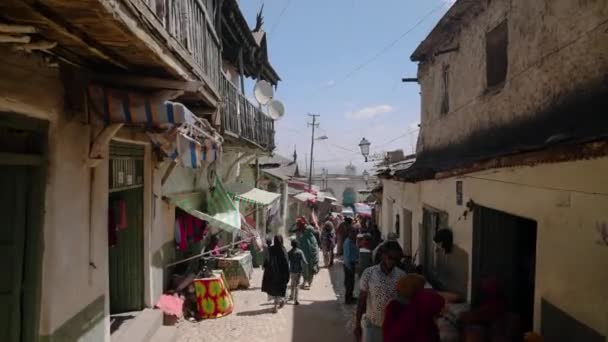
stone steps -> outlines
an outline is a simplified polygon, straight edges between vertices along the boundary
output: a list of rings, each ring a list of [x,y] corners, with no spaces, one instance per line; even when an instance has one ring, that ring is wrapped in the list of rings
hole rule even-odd
[[[162,325],[163,321],[163,314],[161,310],[145,309],[142,311],[137,313],[135,318],[130,322],[121,327],[111,335],[111,342],[148,342],[157,332]]]

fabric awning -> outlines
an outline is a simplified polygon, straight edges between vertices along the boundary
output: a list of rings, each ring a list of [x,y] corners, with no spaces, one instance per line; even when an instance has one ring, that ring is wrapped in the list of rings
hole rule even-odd
[[[212,226],[226,231],[231,233],[240,231],[241,227],[241,217],[238,208],[238,203],[234,203],[224,189],[220,181],[216,178],[215,183],[215,187],[207,193],[207,212],[202,211],[205,201],[205,194],[200,192],[167,196],[170,202],[191,215],[208,222]]]
[[[254,188],[249,191],[235,196],[238,201],[244,202],[250,204],[256,204],[260,205],[267,206],[271,204],[277,200],[281,195],[279,194],[270,192],[256,188]]]
[[[118,123],[133,124],[144,124],[148,126],[176,125],[185,124],[188,120],[188,116],[191,112],[181,103],[166,101],[162,93],[156,96],[148,94],[122,90],[98,85],[92,85],[88,87],[89,99],[93,109],[106,124]]]
[[[317,197],[314,195],[310,193],[306,192],[302,192],[298,194],[293,197],[298,200],[303,202],[312,201],[316,200]]]
[[[132,92],[95,85],[91,85],[88,89],[90,107],[106,125],[119,123],[144,126],[148,136],[157,148],[169,159],[180,162],[184,166],[190,168],[199,168],[205,163],[209,163],[219,160],[222,154],[223,137],[206,120],[198,117],[184,105],[177,102],[165,101],[162,95],[155,96],[136,92]]]
[[[337,202],[338,200],[337,198],[333,197],[334,196],[330,193],[326,192],[319,192],[317,195],[318,200],[322,201],[327,200],[331,201],[332,202]]]

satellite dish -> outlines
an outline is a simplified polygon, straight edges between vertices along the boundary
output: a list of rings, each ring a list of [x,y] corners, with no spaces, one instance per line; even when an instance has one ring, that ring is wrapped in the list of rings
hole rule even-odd
[[[268,104],[268,113],[270,117],[274,120],[278,120],[282,118],[284,114],[285,110],[285,108],[281,101],[275,100],[271,100]]]
[[[274,91],[272,86],[268,81],[260,80],[262,81],[257,81],[254,87],[254,96],[256,100],[257,100],[259,104],[264,105],[268,104],[271,99],[272,101]]]

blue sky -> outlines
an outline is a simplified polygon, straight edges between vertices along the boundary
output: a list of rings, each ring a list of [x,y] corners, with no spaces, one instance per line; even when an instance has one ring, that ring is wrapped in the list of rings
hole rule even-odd
[[[290,157],[296,145],[300,164],[304,167],[304,157],[310,153],[310,130],[307,126],[308,113],[320,114],[320,128],[317,135],[326,135],[329,139],[315,143],[315,169],[328,168],[331,172],[342,171],[350,161],[358,167],[359,172],[372,166],[364,163],[357,146],[363,136],[372,142],[371,153],[397,149],[412,152],[416,141],[420,107],[419,86],[414,83],[401,83],[401,77],[416,77],[417,65],[409,60],[409,56],[447,10],[453,0],[240,0],[240,6],[251,26],[260,7],[264,3],[264,27],[268,35],[270,61],[283,79],[274,96],[285,104],[286,114],[276,125],[277,152]],[[372,62],[365,64],[406,32],[428,14],[428,18]],[[253,87],[249,81],[248,90]],[[356,71],[362,64],[366,65]]]

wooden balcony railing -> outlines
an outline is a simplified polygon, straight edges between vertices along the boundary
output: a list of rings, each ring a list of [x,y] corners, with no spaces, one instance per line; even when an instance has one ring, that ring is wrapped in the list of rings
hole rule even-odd
[[[221,92],[224,102],[221,108],[221,114],[222,130],[239,138],[247,140],[256,144],[269,151],[275,148],[274,139],[274,121],[249,100],[222,74],[222,81]]]
[[[184,49],[188,51],[198,66],[204,73],[213,87],[219,91],[220,85],[221,52],[219,38],[216,34],[213,15],[217,4],[217,0],[143,0],[147,6],[155,15],[164,28]]]

